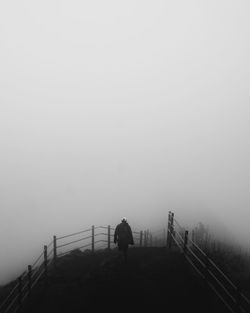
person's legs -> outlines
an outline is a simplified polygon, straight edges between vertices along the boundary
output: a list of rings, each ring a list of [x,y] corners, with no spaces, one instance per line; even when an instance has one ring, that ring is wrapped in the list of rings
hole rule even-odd
[[[121,257],[122,255],[125,262],[126,264],[127,262],[127,258],[128,244],[123,244],[125,243],[121,244],[121,243],[119,244],[118,242],[118,248],[121,254]]]
[[[121,260],[123,256],[123,251],[122,246],[118,244],[118,255],[117,255],[119,260]]]
[[[123,251],[124,259],[125,263],[127,263],[127,256],[128,246],[127,245],[123,247]]]

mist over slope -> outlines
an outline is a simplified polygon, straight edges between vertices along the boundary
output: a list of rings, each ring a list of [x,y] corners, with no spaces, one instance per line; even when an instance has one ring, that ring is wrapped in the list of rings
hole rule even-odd
[[[175,312],[192,309],[192,312],[199,312],[202,306],[204,312],[227,312],[224,306],[201,279],[191,271],[183,255],[177,252],[170,251],[165,248],[130,248],[127,264],[119,255],[118,251],[100,251],[93,254],[86,251],[82,253],[77,251],[58,260],[57,269],[50,269],[47,285],[43,279],[33,291],[31,300],[24,305],[25,312],[50,313],[74,311],[79,312],[86,311],[97,312],[107,309],[111,312],[129,312],[147,312],[158,311],[165,312],[171,310]]]
[[[152,1],[130,0],[123,4],[112,0],[104,1],[96,0],[90,3],[47,0],[39,3],[30,0],[9,2],[0,3],[0,89],[0,139],[1,145],[0,168],[0,252],[0,282],[16,275],[55,234],[66,234],[96,224],[117,224],[124,215],[135,229],[159,228],[166,224],[169,209],[174,211],[180,220],[188,225],[195,222],[219,221],[241,242],[249,246],[249,159],[250,155],[249,142],[249,95],[250,46],[248,38],[250,3],[246,1],[237,2],[222,0],[201,3],[195,0],[173,3],[169,1]]]

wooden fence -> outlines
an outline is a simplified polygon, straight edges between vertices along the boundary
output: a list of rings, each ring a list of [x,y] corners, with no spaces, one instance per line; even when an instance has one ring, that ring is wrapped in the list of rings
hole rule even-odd
[[[205,280],[207,284],[215,293],[228,309],[231,313],[250,313],[250,300],[242,293],[240,288],[235,284],[232,281],[198,245],[194,241],[192,237],[190,240],[188,231],[183,228],[174,217],[174,213],[170,211],[168,215],[168,230],[167,245],[169,249],[175,244],[184,254],[187,260],[197,273],[201,277]]]
[[[137,231],[133,232],[135,247],[146,247],[155,246],[153,247],[165,246],[170,249],[174,246],[178,247],[183,253],[190,264],[198,274],[201,277],[205,280],[207,284],[215,293],[228,309],[232,313],[250,313],[250,301],[241,291],[214,262],[199,246],[194,240],[194,238],[189,239],[189,233],[178,222],[175,218],[173,212],[169,212],[168,219],[167,228],[154,233],[147,231]],[[58,259],[68,254],[77,249],[82,251],[87,249],[91,253],[101,249],[111,249],[115,246],[113,242],[114,234],[114,228],[110,226],[93,226],[89,228],[78,232],[63,236],[53,236],[53,240],[49,244],[44,246],[42,251],[32,265],[28,265],[27,270],[21,275],[17,279],[3,301],[0,305],[0,313],[12,313],[21,312],[26,301],[30,299],[34,288],[41,279],[46,283],[50,268],[56,267]]]
[[[107,249],[109,250],[115,247],[114,240],[114,231],[115,229],[110,226],[93,226],[89,228],[75,233],[59,237],[55,236],[51,242],[43,247],[43,250],[32,265],[28,265],[27,270],[15,280],[16,282],[3,301],[0,305],[0,313],[11,313],[22,312],[23,305],[25,304],[26,300],[30,299],[32,295],[32,291],[39,281],[42,279],[46,282],[48,277],[48,272],[51,267],[56,267],[58,259],[68,254],[77,249],[82,250],[88,250],[93,253],[97,250],[103,249]],[[152,233],[148,230],[144,231],[134,231],[133,234],[135,245],[137,247],[157,245],[164,244],[164,241],[159,240],[156,235],[154,242]]]

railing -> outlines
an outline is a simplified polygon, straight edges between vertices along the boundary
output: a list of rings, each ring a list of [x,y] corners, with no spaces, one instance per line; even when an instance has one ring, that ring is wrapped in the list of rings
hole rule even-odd
[[[39,281],[43,280],[45,287],[48,277],[48,273],[51,267],[56,267],[59,259],[64,256],[71,253],[76,250],[87,251],[93,254],[96,250],[105,249],[109,250],[114,248],[114,229],[110,226],[93,226],[89,228],[78,232],[63,236],[54,236],[52,241],[47,245],[45,245],[42,252],[33,263],[32,265],[28,265],[27,269],[23,274],[19,276],[12,288],[8,293],[6,297],[0,305],[0,313],[12,313],[21,312],[25,302],[31,298],[34,288]],[[165,229],[153,233],[148,231],[133,231],[135,247],[160,246],[166,246],[170,249],[174,245],[180,248],[187,260],[198,274],[205,280],[207,284],[215,293],[228,309],[231,313],[246,313],[250,312],[250,301],[241,291],[200,247],[194,240],[189,238],[188,231],[183,228],[174,217],[174,213],[169,211],[167,232]]]
[[[82,250],[88,250],[93,253],[97,250],[104,249],[110,249],[114,248],[114,233],[115,229],[110,226],[92,226],[92,227],[81,231],[60,237],[54,236],[52,241],[47,245],[45,245],[42,252],[33,263],[32,265],[28,265],[27,269],[23,274],[18,277],[15,284],[9,292],[7,296],[0,305],[0,313],[12,313],[21,312],[24,304],[26,300],[31,298],[32,292],[34,288],[41,279],[41,277],[46,285],[48,277],[48,272],[51,267],[56,267],[58,259],[65,255],[69,254],[77,249]],[[157,246],[164,244],[164,240],[160,239],[160,236],[155,236],[155,240],[153,240],[153,235],[148,231],[133,231],[134,242],[136,247],[151,246],[154,244]]]
[[[231,280],[197,244],[193,240],[189,238],[188,231],[183,228],[174,217],[174,213],[169,212],[168,219],[168,228],[167,245],[170,249],[174,243],[184,254],[187,260],[198,274],[201,277],[205,280],[207,284],[215,293],[228,309],[232,313],[250,313],[250,301],[241,291],[239,287],[234,284]]]

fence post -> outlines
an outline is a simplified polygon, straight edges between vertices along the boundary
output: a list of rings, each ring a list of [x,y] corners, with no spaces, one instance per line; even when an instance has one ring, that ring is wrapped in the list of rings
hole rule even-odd
[[[94,239],[95,235],[95,227],[93,224],[92,229],[92,253],[94,253],[95,247],[95,237]]]
[[[186,254],[188,241],[188,230],[185,231],[184,242],[184,246],[183,251],[184,249],[184,254]]]
[[[32,266],[30,265],[28,265],[28,295],[30,299],[31,294],[32,282]]]
[[[174,214],[172,211],[171,218],[171,232],[173,237],[175,237],[174,221]]]
[[[171,216],[171,223],[172,233],[174,230],[174,214],[172,211]]]
[[[44,245],[44,269],[45,279],[47,283],[48,266],[48,259],[47,255],[48,257],[47,249],[47,245]]]
[[[53,236],[53,256],[54,266],[56,269],[57,257],[57,240],[56,236]]]
[[[170,235],[170,225],[171,211],[169,211],[168,213],[168,217],[167,230],[167,234],[166,245],[169,249]]]
[[[111,236],[111,229],[109,224],[108,226],[108,250],[110,250]]]
[[[171,249],[172,243],[172,237],[174,233],[174,213],[170,212],[170,222],[169,237],[169,246],[168,244],[169,249]]]
[[[152,248],[153,244],[153,237],[151,232],[150,237],[150,245]]]
[[[140,231],[140,244],[139,242],[140,246],[141,248],[143,244],[143,231]]]
[[[23,286],[22,277],[21,275],[18,279],[18,312],[21,312],[22,310],[22,288]]]
[[[144,231],[144,245],[146,248],[147,244],[147,233],[148,232]]]

